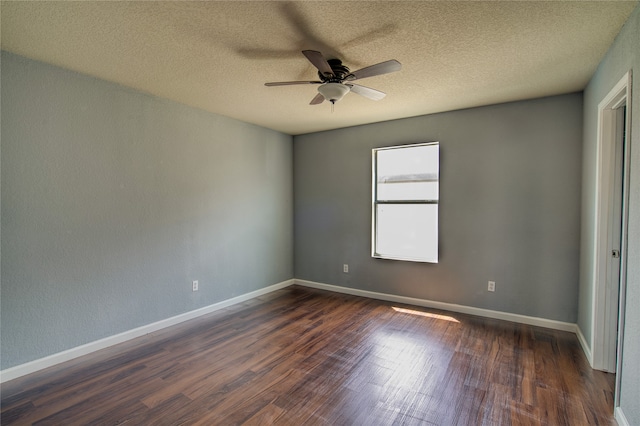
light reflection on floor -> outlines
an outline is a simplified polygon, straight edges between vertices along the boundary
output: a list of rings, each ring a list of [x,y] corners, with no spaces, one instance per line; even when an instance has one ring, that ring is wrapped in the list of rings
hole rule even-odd
[[[407,326],[416,322],[423,323],[425,327],[443,320],[446,327],[460,328],[461,322],[452,316],[427,312],[401,307],[391,306],[393,312],[388,322],[381,327],[373,330],[366,340],[371,349],[364,358],[360,360],[347,381],[346,387],[349,391],[349,397],[340,399],[341,404],[340,409],[345,413],[352,413],[357,416],[363,416],[360,406],[365,405],[375,412],[368,411],[365,418],[370,419],[372,415],[380,419],[396,418],[401,411],[405,409],[407,416],[404,420],[411,419],[419,423],[429,412],[412,412],[410,407],[417,405],[428,411],[432,409],[426,401],[435,400],[433,410],[437,409],[440,404],[438,396],[441,392],[440,388],[446,379],[446,367],[451,356],[450,351],[439,339],[435,339],[428,333],[423,334],[415,333],[415,329]],[[352,424],[366,424],[355,419],[350,418]]]
[[[405,308],[393,307],[392,309],[397,312],[426,317],[435,319],[439,319],[457,323],[459,323],[458,320],[450,316],[432,313],[419,311]]]

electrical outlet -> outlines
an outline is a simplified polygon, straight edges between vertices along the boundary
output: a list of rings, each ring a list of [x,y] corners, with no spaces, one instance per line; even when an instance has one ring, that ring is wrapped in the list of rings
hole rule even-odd
[[[495,282],[493,281],[488,281],[488,291],[491,292],[495,292]]]
[[[349,273],[349,266],[348,264],[344,264],[343,267],[343,272],[345,273]]]
[[[192,280],[192,291],[194,292],[199,290],[199,284],[198,280],[194,280],[193,282]]]

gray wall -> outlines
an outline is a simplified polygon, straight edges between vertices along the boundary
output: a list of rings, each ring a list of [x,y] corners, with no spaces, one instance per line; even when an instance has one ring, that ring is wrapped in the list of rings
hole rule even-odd
[[[294,192],[295,278],[335,285],[476,307],[575,323],[577,317],[582,121],[582,94],[561,96],[444,113],[299,136],[294,137]],[[441,153],[440,244],[440,263],[430,264],[371,259],[371,148],[439,140]],[[487,292],[487,280],[496,280],[496,293]],[[350,274],[342,273],[342,263],[350,264]]]
[[[1,65],[2,151],[2,175],[1,368],[4,369],[293,278],[292,177],[292,137],[287,135],[142,94],[132,90],[3,52]],[[191,292],[191,279],[200,281],[200,292]]]
[[[595,219],[596,151],[597,141],[597,109],[600,102],[628,70],[633,69],[632,113],[629,203],[628,252],[626,319],[624,334],[622,362],[622,373],[620,399],[621,408],[631,425],[640,425],[640,371],[638,367],[640,360],[640,282],[640,92],[638,91],[640,70],[640,5],[634,11],[604,58],[584,92],[583,196],[582,209],[582,235],[580,273],[579,314],[578,325],[591,345],[592,334],[591,323],[593,317],[592,302],[593,263],[592,259]]]

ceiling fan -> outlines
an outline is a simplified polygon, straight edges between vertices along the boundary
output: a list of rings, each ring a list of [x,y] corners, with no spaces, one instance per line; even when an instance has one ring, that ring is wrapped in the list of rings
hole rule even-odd
[[[310,50],[301,51],[306,57],[318,70],[319,81],[301,81],[269,82],[264,84],[268,86],[300,85],[309,84],[319,84],[318,93],[310,102],[311,105],[321,104],[325,99],[334,104],[345,96],[350,91],[373,100],[379,100],[385,97],[385,93],[378,90],[352,83],[352,81],[393,72],[401,70],[401,64],[396,60],[390,60],[369,66],[352,72],[338,59],[325,59],[321,52]]]

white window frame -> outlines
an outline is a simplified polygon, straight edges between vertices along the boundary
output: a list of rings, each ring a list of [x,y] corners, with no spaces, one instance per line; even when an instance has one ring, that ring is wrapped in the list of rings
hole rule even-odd
[[[431,142],[376,148],[372,149],[372,247],[371,252],[373,258],[397,260],[428,263],[438,263],[438,241],[439,237],[437,234],[439,220],[436,216],[436,257],[427,259],[424,257],[409,257],[402,255],[380,254],[377,249],[377,207],[381,204],[395,205],[410,204],[422,204],[420,205],[434,204],[439,205],[439,193],[437,200],[415,200],[381,201],[377,200],[378,183],[377,168],[377,153],[386,150],[414,148],[425,146],[439,145],[438,141]],[[438,185],[439,183],[439,153],[438,155]]]

